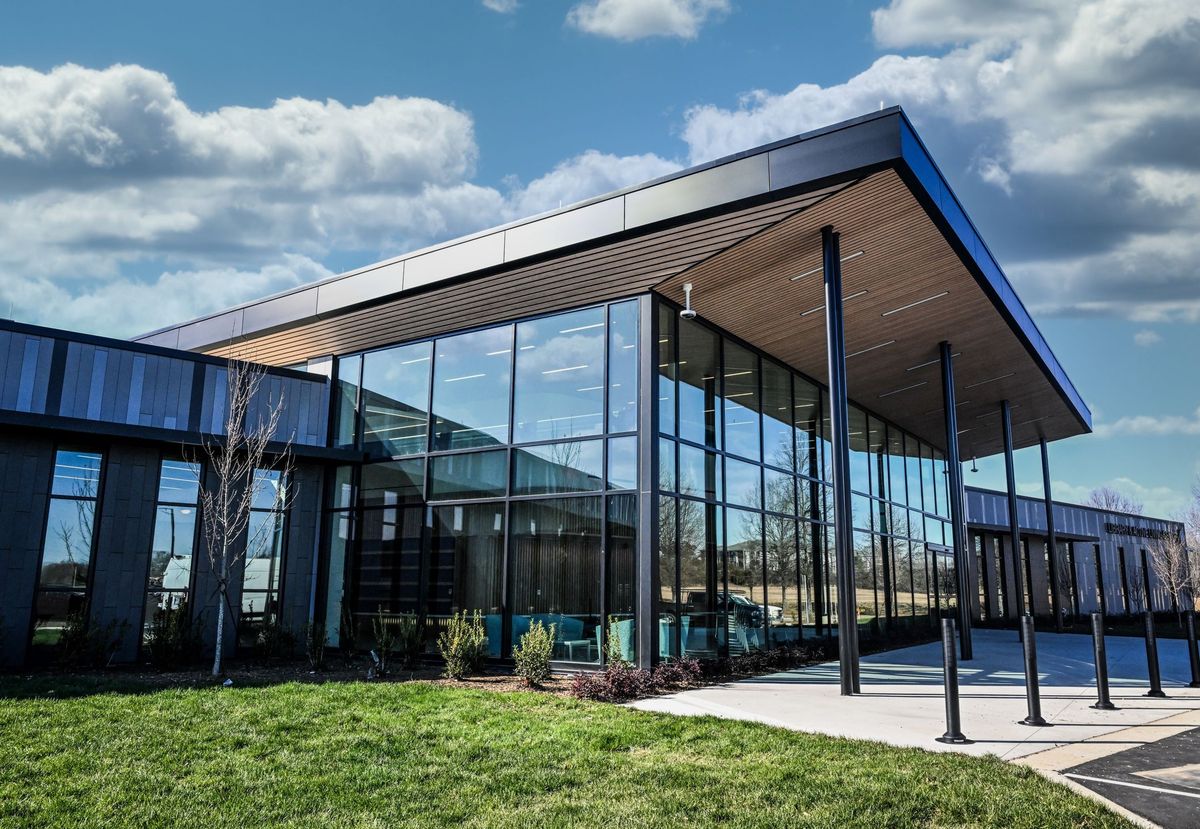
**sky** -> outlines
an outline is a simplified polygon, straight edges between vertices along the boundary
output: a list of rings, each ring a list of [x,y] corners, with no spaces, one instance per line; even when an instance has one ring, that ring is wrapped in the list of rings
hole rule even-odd
[[[916,0],[817,2],[798,0],[488,0],[314,2],[7,2],[0,34],[0,316],[124,338],[472,231],[549,209],[892,104],[903,106],[1094,414],[1095,433],[1050,446],[1054,497],[1081,501],[1094,487],[1113,486],[1160,516],[1183,510],[1200,467],[1200,5],[1192,0]],[[1038,452],[1017,453],[1018,490],[1042,494]],[[967,484],[1003,488],[1003,462],[989,457]]]

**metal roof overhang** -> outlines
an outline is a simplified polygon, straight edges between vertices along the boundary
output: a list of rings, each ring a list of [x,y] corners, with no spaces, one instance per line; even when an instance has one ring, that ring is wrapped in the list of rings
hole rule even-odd
[[[320,339],[319,330],[375,309],[416,308],[426,299],[459,284],[511,279],[514,286],[549,283],[550,276],[586,278],[603,260],[608,289],[627,269],[629,293],[648,288],[681,302],[683,281],[694,283],[693,301],[701,316],[824,383],[826,371],[820,254],[820,227],[830,223],[841,233],[841,246],[844,262],[847,368],[851,399],[941,448],[945,444],[937,344],[949,340],[956,355],[960,456],[986,456],[1002,450],[998,402],[1011,401],[1016,448],[1091,432],[1091,414],[900,108],[893,108],[742,153],[532,219],[489,230],[142,337],[142,341],[176,348],[203,349],[265,341],[298,331],[323,347],[352,350],[354,338]],[[719,244],[696,229],[721,226]],[[644,259],[669,252],[661,264],[647,270]]]

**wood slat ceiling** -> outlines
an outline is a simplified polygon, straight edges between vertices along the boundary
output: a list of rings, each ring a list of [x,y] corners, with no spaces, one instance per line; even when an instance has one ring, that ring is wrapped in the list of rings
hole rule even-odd
[[[232,352],[243,358],[274,365],[292,365],[320,356],[351,353],[507,320],[570,308],[647,291],[655,284],[747,239],[850,185],[844,183],[816,191],[612,243],[544,261],[409,294],[346,313],[211,349],[210,353],[226,357]]]
[[[942,339],[950,342],[955,353],[960,453],[964,459],[1002,452],[999,406],[1007,398],[1013,407],[1014,443],[1018,448],[1085,432],[1078,420],[896,172],[885,169],[737,245],[659,283],[654,290],[682,304],[684,281],[693,283],[693,305],[703,317],[822,382],[827,382],[824,311],[803,314],[823,305],[820,228],[828,223],[841,233],[841,256],[864,253],[843,263],[845,327],[849,397],[940,448],[946,447],[938,348]],[[892,314],[887,312],[924,299],[929,301]],[[819,268],[796,282],[789,278]]]

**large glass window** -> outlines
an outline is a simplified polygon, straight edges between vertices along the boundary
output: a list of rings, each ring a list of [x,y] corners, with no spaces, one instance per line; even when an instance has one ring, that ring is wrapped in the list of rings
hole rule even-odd
[[[678,471],[678,485],[680,493],[716,500],[723,497],[722,491],[721,456],[681,443],[678,448],[679,452]]]
[[[766,567],[762,542],[763,525],[761,513],[732,508],[727,510],[726,565],[727,592],[724,596],[728,617],[730,656],[763,647],[765,612],[783,611],[777,606],[773,608],[767,607],[764,577]]]
[[[710,658],[718,656],[723,616],[720,597],[719,555],[721,508],[715,505],[686,499],[679,499],[679,530],[678,563],[682,605],[681,626],[681,640],[684,655],[700,658]]]
[[[434,421],[431,448],[441,450],[486,446],[507,442],[509,435],[509,401],[512,355],[512,326],[501,327],[440,339],[435,342],[435,372],[433,390]]]
[[[608,497],[608,552],[606,577],[608,629],[606,635],[614,640],[613,645],[625,661],[633,663],[636,656],[637,637],[636,620],[637,574],[636,570],[638,523],[636,494],[621,494]]]
[[[482,503],[433,508],[427,573],[428,583],[426,599],[427,624],[426,633],[427,647],[431,649],[449,617],[455,613],[479,611],[485,622],[489,656],[498,657],[502,654],[503,636],[503,619],[501,599],[503,579],[504,521],[504,504]]]
[[[601,307],[543,318],[517,324],[514,443],[594,435],[603,432],[604,399],[605,309]]]
[[[756,462],[761,461],[760,422],[761,403],[759,389],[759,359],[753,352],[727,339],[724,343],[724,401],[725,445],[726,451]]]
[[[334,391],[335,397],[335,430],[334,445],[341,448],[354,447],[357,442],[359,389],[362,366],[361,354],[338,359],[337,364],[337,379]]]
[[[656,404],[658,411],[659,429],[663,434],[672,435],[676,434],[676,388],[677,366],[675,353],[676,339],[676,315],[670,307],[664,304],[658,304],[657,311],[659,332],[657,346],[657,375],[658,379]]]
[[[99,453],[78,449],[64,448],[57,450],[47,515],[35,606],[32,641],[35,652],[57,646],[69,617],[86,612],[87,594],[94,537],[94,522],[99,488],[102,457]]]
[[[607,431],[611,433],[637,430],[638,372],[638,302],[635,300],[611,305],[608,309],[609,319],[608,336],[608,422]]]
[[[260,625],[277,617],[283,557],[283,542],[287,496],[287,481],[279,470],[258,469],[255,473],[254,494],[247,530],[247,547],[244,563],[241,606],[242,610],[238,631],[244,642],[252,642]]]
[[[599,491],[603,486],[604,477],[603,462],[603,441],[589,440],[545,444],[514,450],[513,495],[528,495]]]
[[[431,364],[431,343],[425,342],[369,353],[364,356],[361,403],[363,427],[364,449],[371,454],[386,456],[408,455],[425,452],[428,429],[428,405]]]
[[[507,486],[507,466],[508,454],[506,450],[491,451],[437,456],[430,458],[430,477],[429,496],[431,500],[449,500],[500,497],[505,494]]]
[[[200,465],[178,459],[164,459],[161,464],[148,578],[144,625],[148,629],[160,614],[175,612],[185,608],[192,581],[194,546],[197,539]]]
[[[536,620],[554,631],[554,658],[574,662],[595,663],[600,661],[602,628],[601,606],[602,530],[601,501],[598,497],[517,501],[512,505],[509,568],[512,613],[510,643],[516,645]]]
[[[807,469],[797,469],[792,420],[793,405],[792,401],[791,372],[770,360],[763,360],[762,365],[763,398],[762,402],[763,444],[763,459],[766,463],[782,469],[806,473]]]
[[[696,321],[679,321],[678,397],[679,415],[679,437],[694,443],[718,448],[722,431],[721,426],[722,407],[718,405],[720,361],[720,337]]]

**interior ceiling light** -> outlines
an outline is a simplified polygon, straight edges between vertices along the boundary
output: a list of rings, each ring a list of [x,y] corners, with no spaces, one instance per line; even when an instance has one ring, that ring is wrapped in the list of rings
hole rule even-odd
[[[862,349],[846,355],[847,359],[879,349],[896,343],[895,339],[877,344],[864,349]]]
[[[559,333],[564,334],[573,333],[605,326],[603,322],[599,322],[597,323],[574,327],[560,330]]]
[[[1011,377],[1015,375],[1015,372],[1009,372],[1009,373],[991,378],[971,384],[965,386],[964,389],[971,389],[982,385]]]
[[[807,310],[800,313],[800,317],[804,317],[818,312],[824,310],[825,306],[823,303],[815,307]],[[843,297],[843,301],[845,301],[862,296],[869,292],[865,289]]]
[[[940,363],[940,357],[939,357],[905,369],[906,372],[910,372],[936,364]],[[961,352],[951,354],[952,358],[955,358],[961,356]]]
[[[923,381],[906,386],[877,395],[881,399],[887,397],[906,391],[918,388],[928,384],[928,381]]]
[[[811,275],[823,272],[823,263],[802,273],[789,278],[790,281],[797,281]],[[848,261],[864,255],[865,250],[859,250],[845,256],[841,257],[840,261],[844,263]]]
[[[883,318],[899,312],[910,309],[945,296],[949,294],[949,290],[916,301],[894,309],[880,313]]]

